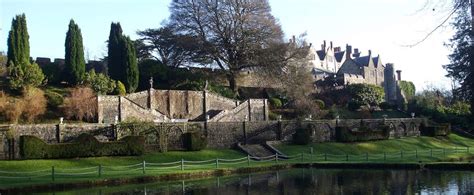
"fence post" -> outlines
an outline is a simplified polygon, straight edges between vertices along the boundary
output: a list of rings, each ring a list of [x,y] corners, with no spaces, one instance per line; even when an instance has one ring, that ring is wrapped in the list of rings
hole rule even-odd
[[[313,162],[314,158],[313,160],[314,157],[313,152],[313,148],[312,146],[310,151],[311,153],[310,152],[311,156],[310,161]]]
[[[327,153],[324,153],[324,161],[327,161]]]
[[[250,165],[250,159],[251,161],[250,156],[251,155],[247,155],[247,163],[249,167]]]
[[[455,147],[455,149],[454,153],[457,153],[457,147]]]
[[[219,159],[217,157],[215,162],[216,164],[216,169],[220,168],[219,167]]]
[[[469,148],[471,147],[467,146],[467,153],[471,152],[469,150]]]
[[[275,153],[275,161],[277,165],[278,163],[278,153]]]
[[[369,161],[368,153],[366,151],[366,161]]]
[[[183,172],[184,168],[184,159],[181,159],[181,169]]]
[[[98,168],[98,173],[99,179],[102,175],[102,165],[99,165]]]
[[[386,152],[384,152],[384,161],[386,161]]]
[[[56,167],[52,166],[52,171],[51,169],[52,173],[51,171],[52,181],[55,181],[55,168]]]
[[[443,148],[443,156],[446,156],[446,150],[447,149]]]
[[[416,148],[415,151],[415,158],[418,159],[418,153]]]
[[[430,148],[430,157],[433,157],[433,150],[434,149]]]
[[[142,164],[142,170],[143,174],[146,174],[146,164],[145,159]]]
[[[401,149],[400,154],[401,159],[403,159],[403,149],[402,151]]]
[[[304,162],[304,153],[305,152],[301,153],[301,161]]]
[[[346,152],[346,161],[349,161],[349,156]]]

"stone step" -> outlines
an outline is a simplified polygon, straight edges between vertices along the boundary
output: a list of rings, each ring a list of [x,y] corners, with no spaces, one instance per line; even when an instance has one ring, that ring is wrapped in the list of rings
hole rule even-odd
[[[245,145],[241,145],[241,146],[250,156],[255,157],[265,157],[275,155],[273,152],[262,145],[260,144],[249,144]]]

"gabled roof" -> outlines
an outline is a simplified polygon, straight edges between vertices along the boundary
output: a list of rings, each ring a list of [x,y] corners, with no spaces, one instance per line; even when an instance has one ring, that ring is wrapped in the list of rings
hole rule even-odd
[[[379,55],[376,57],[372,58],[373,62],[374,62],[374,66],[377,67],[379,66],[377,65],[382,65],[383,68],[383,63],[381,62],[380,55]]]
[[[339,63],[341,62],[345,54],[345,51],[340,51],[342,52],[337,52],[334,54],[335,56],[336,61]]]
[[[370,56],[364,56],[362,57],[358,57],[353,59],[356,63],[357,64],[360,66],[368,66],[370,62],[369,60],[371,60]]]
[[[316,52],[320,60],[324,60],[325,56],[326,56],[326,52],[323,50],[320,50],[316,51]]]

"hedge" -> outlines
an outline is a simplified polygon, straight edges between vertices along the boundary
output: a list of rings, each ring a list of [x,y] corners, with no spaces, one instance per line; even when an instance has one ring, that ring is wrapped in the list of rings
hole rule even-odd
[[[207,144],[207,138],[201,133],[197,131],[193,131],[195,132],[188,132],[184,134],[183,135],[184,146],[186,150],[191,151],[199,151],[206,148]]]
[[[20,154],[23,159],[45,159],[66,158],[87,157],[110,156],[121,156],[142,155],[145,150],[144,144],[146,139],[142,136],[129,136],[125,137],[119,141],[109,142],[99,142],[94,136],[87,134],[81,134],[77,139],[70,143],[48,144],[39,138],[34,136],[20,136]]]
[[[384,140],[389,139],[390,134],[389,127],[385,125],[381,125],[376,129],[371,129],[367,127],[364,126],[359,129],[359,131],[353,131],[348,127],[343,126],[337,127],[336,128],[336,140],[340,142],[358,142],[362,141],[379,140]]]
[[[449,135],[451,131],[451,127],[449,123],[445,123],[441,124],[432,126],[426,126],[422,125],[421,127],[421,131],[420,132],[422,136],[445,136]]]
[[[311,129],[309,128],[299,128],[295,130],[297,131],[295,132],[297,133],[293,134],[293,140],[294,144],[301,145],[308,145],[311,141]]]

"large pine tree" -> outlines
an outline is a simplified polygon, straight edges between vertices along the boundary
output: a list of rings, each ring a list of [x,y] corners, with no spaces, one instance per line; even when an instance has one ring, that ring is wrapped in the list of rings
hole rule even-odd
[[[9,64],[13,64],[22,67],[23,70],[26,64],[30,62],[29,57],[30,57],[29,36],[27,29],[26,18],[25,14],[21,14],[23,15],[18,15],[12,20],[12,24],[11,29],[9,32],[8,41],[7,46],[8,44],[8,49],[7,53],[8,59]]]
[[[65,43],[65,72],[67,80],[70,84],[79,84],[83,80],[85,73],[85,64],[83,44],[82,36],[81,31],[77,24],[71,19],[69,24],[69,28],[67,33]]]
[[[139,76],[138,66],[137,62],[136,51],[133,41],[127,36],[123,36],[121,40],[122,57],[123,57],[122,61],[123,65],[125,68],[126,77],[125,84],[126,87],[128,92],[134,92],[138,86]]]
[[[109,36],[108,45],[108,58],[107,56],[108,64],[108,72],[110,77],[115,80],[119,80],[123,82],[125,78],[125,69],[126,68],[122,67],[123,63],[121,63],[121,53],[120,42],[122,38],[122,29],[120,23],[111,23],[111,27]]]

